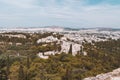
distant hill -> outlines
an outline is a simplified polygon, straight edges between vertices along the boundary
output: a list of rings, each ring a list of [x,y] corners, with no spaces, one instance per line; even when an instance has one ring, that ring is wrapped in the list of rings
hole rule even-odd
[[[76,31],[85,30],[89,30],[93,31],[91,30],[100,31],[120,31],[120,28],[106,28],[102,27],[94,28],[78,28],[74,27],[72,28],[68,27],[56,26],[43,26],[39,27],[18,27],[14,28],[16,27],[12,28],[1,28],[0,31],[4,30],[7,31],[20,31],[18,30],[25,31],[23,30],[27,31],[25,30],[29,31],[31,30],[35,31],[39,31],[37,30],[41,31],[43,30],[46,31],[59,31],[57,32],[61,31],[59,32],[66,31]]]

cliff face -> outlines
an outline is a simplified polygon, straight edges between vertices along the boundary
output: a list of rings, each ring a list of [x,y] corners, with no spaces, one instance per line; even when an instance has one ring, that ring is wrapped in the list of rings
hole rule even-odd
[[[120,80],[120,68],[119,68],[115,70],[114,70],[111,72],[104,74],[100,74],[95,77],[91,77],[83,79],[84,80]]]

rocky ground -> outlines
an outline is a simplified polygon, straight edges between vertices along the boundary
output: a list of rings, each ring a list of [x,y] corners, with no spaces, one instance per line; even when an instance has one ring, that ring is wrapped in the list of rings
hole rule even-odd
[[[104,74],[100,74],[95,77],[91,77],[83,79],[84,80],[120,80],[120,68],[119,68],[115,70],[114,70],[111,72]]]

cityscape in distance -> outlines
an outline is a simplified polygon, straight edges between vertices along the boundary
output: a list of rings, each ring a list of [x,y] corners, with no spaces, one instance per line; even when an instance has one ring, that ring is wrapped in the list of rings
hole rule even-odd
[[[0,80],[120,80],[120,0],[0,0]]]

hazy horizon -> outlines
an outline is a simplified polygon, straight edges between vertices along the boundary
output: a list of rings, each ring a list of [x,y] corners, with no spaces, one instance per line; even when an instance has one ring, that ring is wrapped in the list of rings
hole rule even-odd
[[[58,26],[74,28],[94,28],[98,27],[109,28],[120,28],[120,6],[120,0],[18,0],[0,0],[0,28],[6,28],[23,27],[27,28],[32,27],[36,27],[51,26],[55,25]]]

